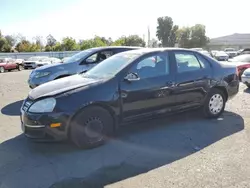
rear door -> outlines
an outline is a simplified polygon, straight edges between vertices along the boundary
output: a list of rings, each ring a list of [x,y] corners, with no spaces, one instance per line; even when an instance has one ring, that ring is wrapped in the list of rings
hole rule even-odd
[[[209,88],[210,82],[212,78],[212,68],[210,63],[200,54],[196,52],[178,50],[172,51],[173,58],[176,62],[176,85],[175,89],[176,101],[177,108],[182,108],[195,106],[201,104],[205,98],[206,95]]]

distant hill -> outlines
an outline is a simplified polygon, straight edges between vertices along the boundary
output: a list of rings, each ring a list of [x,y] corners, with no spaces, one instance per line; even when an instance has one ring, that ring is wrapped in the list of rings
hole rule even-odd
[[[231,35],[219,37],[218,38],[214,38],[210,39],[210,44],[208,45],[227,45],[225,44],[234,45],[250,45],[250,34],[242,34],[236,33]]]

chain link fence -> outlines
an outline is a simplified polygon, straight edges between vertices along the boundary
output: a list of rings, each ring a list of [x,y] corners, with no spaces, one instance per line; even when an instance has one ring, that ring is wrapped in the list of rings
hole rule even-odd
[[[30,57],[36,56],[40,56],[55,57],[61,59],[65,57],[69,57],[81,51],[61,51],[59,52],[28,52],[12,53],[0,53],[0,58],[8,58],[19,59],[23,59],[25,60],[29,58]]]

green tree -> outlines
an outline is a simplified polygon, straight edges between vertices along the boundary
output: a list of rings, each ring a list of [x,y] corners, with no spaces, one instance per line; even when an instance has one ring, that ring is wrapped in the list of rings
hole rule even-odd
[[[121,37],[113,42],[111,45],[114,46],[125,46],[125,43],[126,37],[122,36],[124,37]]]
[[[16,38],[14,36],[10,35],[7,35],[3,38],[5,38],[8,44],[12,47],[14,46],[16,42]]]
[[[137,35],[131,35],[127,37],[125,37],[125,44],[123,45],[128,46],[136,46],[145,47],[145,42],[142,38]]]
[[[53,51],[53,48],[50,46],[46,45],[45,48],[45,50],[46,52]]]
[[[38,50],[41,51],[42,51],[44,47],[43,42],[43,37],[41,36],[37,36],[32,39],[36,41],[35,42],[36,45]]]
[[[80,49],[83,50],[95,47],[106,46],[107,46],[103,37],[95,36],[93,39],[83,40],[80,42]]]
[[[178,30],[178,34],[177,35],[179,47],[188,48],[202,47],[206,46],[209,41],[209,39],[206,35],[206,31],[205,26],[200,24],[196,24],[195,26],[189,27],[184,27]]]
[[[188,48],[190,47],[191,31],[189,27],[182,27],[184,28],[180,28],[177,32],[177,39],[179,47],[184,48]]]
[[[50,33],[46,38],[47,41],[46,46],[51,46],[49,47],[55,46],[57,41],[56,40]]]
[[[156,36],[158,37],[159,41],[161,41],[163,47],[167,47],[170,46],[169,40],[171,33],[171,31],[173,27],[173,21],[171,17],[166,16],[164,17],[160,17],[157,19],[158,27],[157,25]]]
[[[206,29],[204,25],[200,24],[197,24],[192,27],[191,28],[191,34],[190,47],[194,48],[197,47],[202,47],[206,46],[209,41],[209,39],[206,35]]]
[[[125,36],[123,36],[118,39],[112,43],[112,46],[136,46],[145,47],[145,42],[142,38],[137,35],[131,35],[127,37]]]
[[[64,39],[63,37],[62,43],[61,45],[63,50],[68,51],[70,51],[79,50],[79,46],[76,42],[75,39],[74,39],[71,37],[65,37]]]
[[[52,51],[63,51],[63,50],[62,46],[60,42],[56,42],[56,44],[52,47]]]
[[[31,43],[27,40],[23,40],[19,42],[16,46],[16,50],[19,52],[29,52],[31,47]]]
[[[7,43],[6,39],[4,38],[0,38],[0,52],[3,52],[4,51],[4,47]]]
[[[169,45],[170,47],[174,47],[177,41],[177,32],[179,27],[176,25],[174,25],[170,33],[169,40]]]

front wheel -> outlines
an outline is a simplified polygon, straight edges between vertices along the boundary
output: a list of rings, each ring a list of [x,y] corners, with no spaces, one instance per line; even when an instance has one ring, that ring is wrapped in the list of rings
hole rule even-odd
[[[100,107],[94,106],[90,107],[88,107],[82,111],[78,114],[76,116],[72,121],[70,127],[69,134],[70,138],[75,145],[81,148],[91,148],[96,147],[101,145],[106,141],[108,137],[113,131],[114,126],[114,122],[112,117],[108,111]]]
[[[203,108],[203,110],[205,117],[210,118],[216,118],[220,116],[224,111],[226,100],[225,95],[222,90],[216,89],[212,89],[208,95],[205,101]]]

